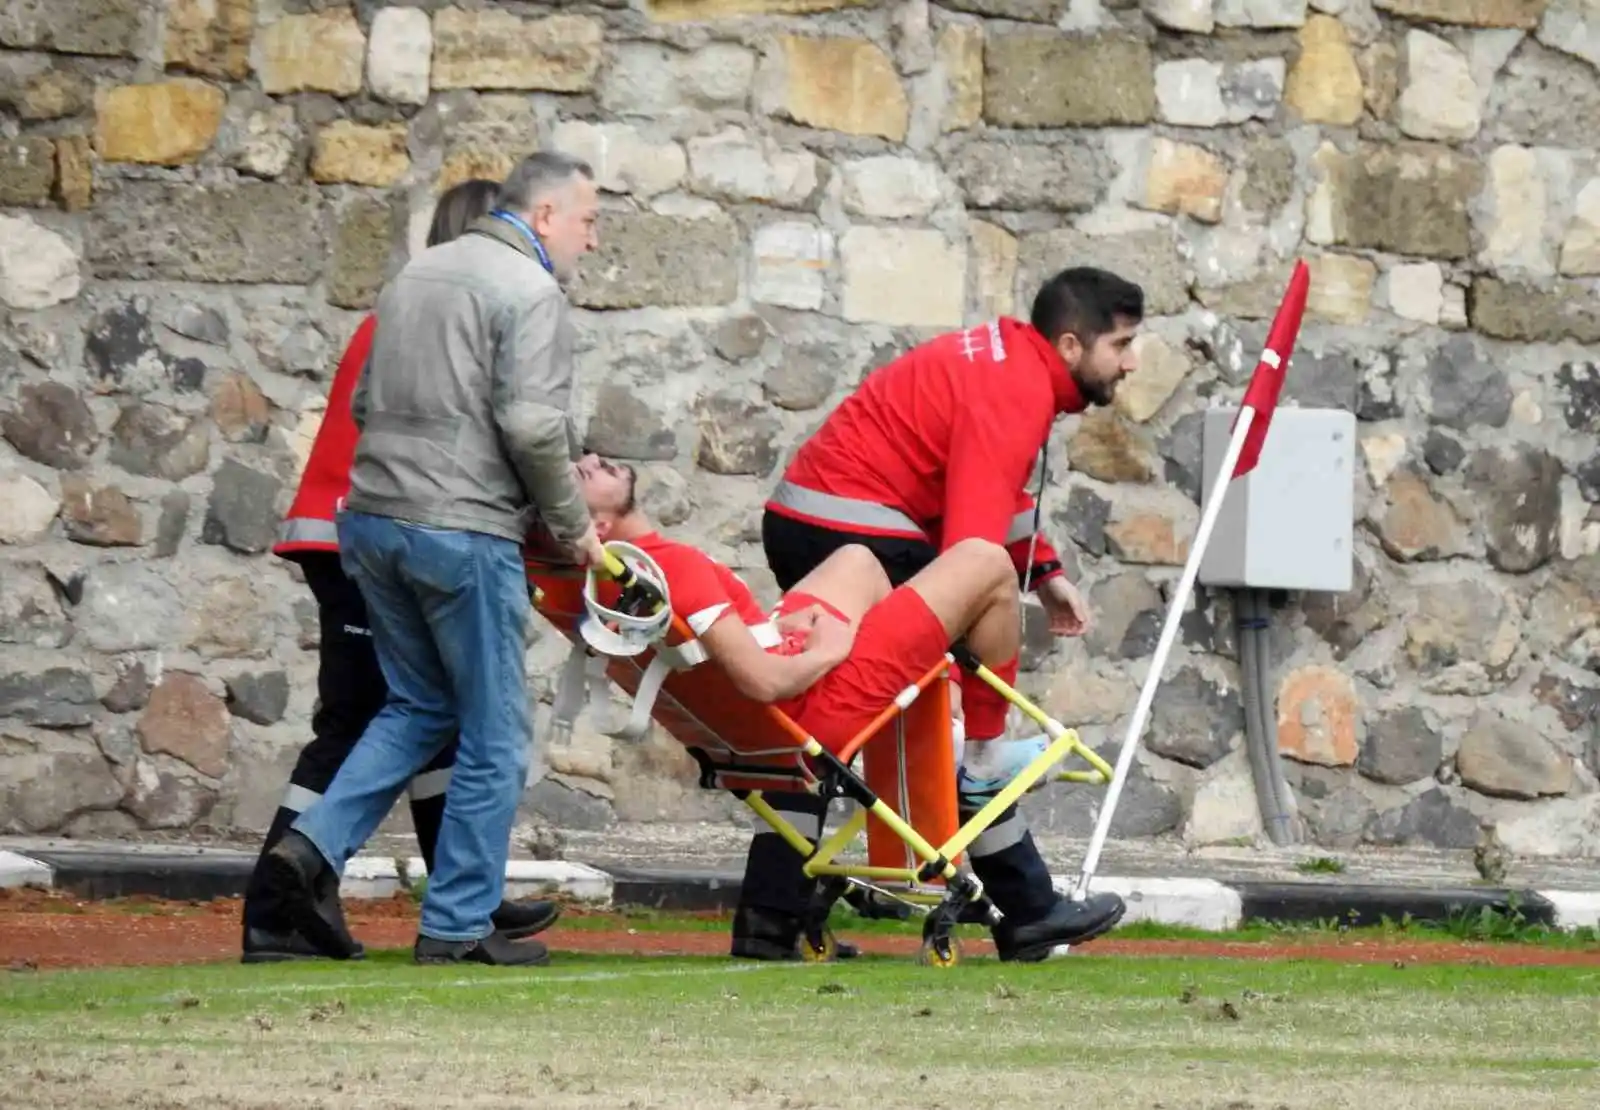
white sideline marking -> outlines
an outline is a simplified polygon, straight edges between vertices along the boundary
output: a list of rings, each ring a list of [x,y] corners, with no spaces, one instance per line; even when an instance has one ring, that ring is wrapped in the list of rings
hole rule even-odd
[[[1184,926],[1214,931],[1236,929],[1242,920],[1242,897],[1237,891],[1216,880],[1193,878],[1127,878],[1096,876],[1091,883],[1090,893],[1105,892],[1121,895],[1127,906],[1127,911],[1120,924],[1147,921],[1170,926]],[[1077,876],[1053,876],[1052,881],[1058,893],[1069,894],[1076,888]]]
[[[1551,902],[1555,910],[1555,928],[1568,931],[1583,927],[1600,928],[1600,891],[1538,890],[1539,894]]]
[[[36,885],[49,888],[53,886],[53,867],[38,860],[0,848],[0,888],[20,887],[27,885]]]

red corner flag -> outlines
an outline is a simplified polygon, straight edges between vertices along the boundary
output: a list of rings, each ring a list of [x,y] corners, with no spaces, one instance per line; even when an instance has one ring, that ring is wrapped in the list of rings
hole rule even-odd
[[[1247,407],[1253,410],[1253,416],[1233,474],[1237,478],[1249,472],[1257,464],[1279,396],[1286,372],[1301,325],[1309,284],[1309,271],[1304,261],[1297,261],[1286,293],[1281,302],[1268,334],[1263,352],[1241,403],[1241,412]]]

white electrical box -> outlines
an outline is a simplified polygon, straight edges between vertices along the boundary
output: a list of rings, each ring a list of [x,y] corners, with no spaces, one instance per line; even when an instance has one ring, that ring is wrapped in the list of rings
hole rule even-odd
[[[1353,525],[1356,418],[1344,409],[1278,408],[1274,411],[1257,466],[1230,484],[1198,573],[1198,582],[1208,586],[1343,592],[1353,585]],[[1208,409],[1203,417],[1202,506],[1212,497],[1238,408]]]

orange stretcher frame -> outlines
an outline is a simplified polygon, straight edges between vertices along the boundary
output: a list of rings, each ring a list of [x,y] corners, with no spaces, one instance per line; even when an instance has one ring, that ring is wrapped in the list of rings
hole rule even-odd
[[[972,841],[1069,754],[1081,756],[1092,770],[1055,772],[1056,779],[1103,784],[1111,780],[1111,769],[1095,752],[974,659],[961,660],[1046,729],[1054,742],[964,825],[959,821],[950,688],[960,652],[949,653],[892,701],[834,756],[781,711],[740,694],[721,667],[710,665],[703,647],[684,620],[675,613],[665,638],[637,656],[606,658],[605,675],[634,700],[645,690],[651,719],[684,747],[699,767],[702,788],[730,790],[805,859],[805,875],[833,883],[834,898],[851,884],[869,887],[899,901],[936,906],[925,920],[920,963],[952,967],[960,956],[950,929],[970,904],[996,922],[1000,917],[960,858]],[[584,572],[576,566],[528,552],[524,559],[535,610],[575,646],[592,654],[578,627],[588,616],[583,598]],[[767,790],[848,798],[858,803],[850,820],[815,846],[765,800]],[[834,938],[819,925],[800,949],[810,959],[832,959]],[[837,863],[837,857],[866,830],[867,864]],[[850,769],[859,754],[862,772]]]

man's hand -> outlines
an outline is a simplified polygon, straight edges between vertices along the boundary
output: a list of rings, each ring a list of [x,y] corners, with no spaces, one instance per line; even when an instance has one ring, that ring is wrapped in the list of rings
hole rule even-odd
[[[814,612],[814,618],[806,643],[806,650],[817,654],[828,661],[831,666],[841,663],[847,658],[853,645],[855,634],[854,627],[818,607]]]
[[[1076,587],[1063,575],[1057,575],[1038,586],[1037,595],[1049,618],[1049,630],[1056,636],[1080,636],[1086,634],[1092,623],[1088,607]]]
[[[572,553],[580,566],[602,569],[605,563],[605,552],[592,523],[583,536],[571,546]]]

